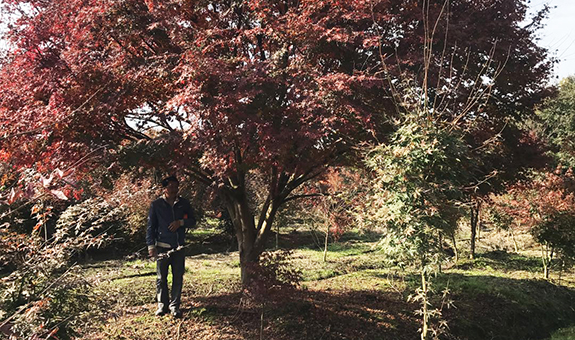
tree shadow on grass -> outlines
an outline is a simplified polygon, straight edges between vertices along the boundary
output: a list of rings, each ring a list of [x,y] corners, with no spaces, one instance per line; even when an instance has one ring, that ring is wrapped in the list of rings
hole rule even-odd
[[[518,254],[498,250],[476,255],[478,256],[473,260],[465,260],[457,264],[455,268],[464,270],[479,269],[490,267],[495,270],[501,270],[505,271],[516,270],[520,270],[534,272],[538,272],[542,271],[541,259],[536,257],[528,257]]]
[[[304,339],[374,339],[417,339],[418,322],[413,312],[414,308],[398,296],[381,292],[367,291],[333,292],[298,291],[289,297],[284,297],[281,302],[267,304],[264,311],[264,338],[289,340]],[[190,311],[191,314],[203,318],[209,322],[215,322],[234,327],[241,336],[246,339],[259,338],[259,332],[261,319],[261,305],[246,302],[240,293],[195,298],[195,309]]]
[[[543,280],[515,279],[491,276],[476,276],[450,273],[442,275],[433,280],[436,291],[441,291],[444,287],[448,286],[450,290],[450,296],[456,308],[447,309],[442,313],[448,322],[453,339],[470,340],[495,339],[547,339],[553,331],[568,326],[575,325],[575,290],[553,284]]]
[[[447,273],[433,279],[434,295],[432,299],[432,308],[438,306],[442,289],[448,285],[455,308],[443,309],[443,316],[449,327],[449,334],[442,335],[441,339],[475,340],[494,339],[514,340],[521,339],[546,339],[558,329],[575,325],[575,290],[538,280],[514,279],[490,276]],[[419,338],[420,318],[413,313],[420,306],[406,302],[405,296],[396,292],[373,290],[326,290],[298,290],[266,304],[264,312],[264,339],[283,340],[317,339],[328,340],[342,339],[375,340],[379,339],[408,340]],[[259,339],[261,306],[247,300],[241,292],[214,295],[198,295],[191,297],[185,295],[183,305],[184,319],[179,321],[170,317],[153,318],[154,304],[150,303],[146,311],[140,311],[126,318],[114,327],[120,329],[130,326],[134,335],[125,339],[155,339],[166,338],[147,335],[152,324],[171,329],[170,336],[182,339]],[[407,277],[408,291],[413,290],[416,277]]]
[[[325,234],[321,231],[313,230],[307,230],[301,231],[295,230],[289,233],[279,235],[279,241],[280,247],[285,247],[291,249],[296,249],[303,248],[315,250],[323,250]],[[334,242],[330,236],[329,246],[336,244],[375,242],[381,239],[381,233],[373,232],[366,232],[350,231],[345,233],[338,238],[337,242]]]
[[[225,253],[235,251],[237,251],[237,243],[234,236],[221,232],[216,234],[197,236],[187,234],[186,237],[187,241],[186,254],[188,256],[192,256],[200,254],[210,254]]]

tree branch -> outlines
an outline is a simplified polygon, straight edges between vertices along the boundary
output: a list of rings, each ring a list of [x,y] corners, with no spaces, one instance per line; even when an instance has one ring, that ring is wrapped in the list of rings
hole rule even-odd
[[[294,200],[303,198],[322,197],[327,197],[332,196],[331,194],[319,193],[315,193],[311,194],[306,194],[296,195],[290,196],[283,200],[283,204],[284,203]]]
[[[277,189],[278,173],[278,169],[274,166],[272,169],[272,179],[270,183],[267,196],[263,206],[262,207],[258,221],[257,230],[260,230],[263,224],[264,220],[269,208],[269,206],[272,200],[272,197]]]
[[[189,176],[207,185],[211,185],[213,182],[214,181],[209,178],[204,176],[194,171],[184,170],[184,173]]]

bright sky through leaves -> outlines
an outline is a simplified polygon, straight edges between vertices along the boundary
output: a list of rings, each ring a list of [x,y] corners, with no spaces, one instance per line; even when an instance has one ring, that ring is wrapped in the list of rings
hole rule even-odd
[[[564,78],[568,76],[575,75],[575,25],[573,21],[575,18],[575,0],[531,0],[530,6],[533,12],[542,8],[547,2],[551,7],[549,18],[544,22],[545,26],[540,34],[541,39],[539,43],[542,46],[548,48],[552,55],[559,59],[559,63],[555,66],[554,74],[560,79]]]

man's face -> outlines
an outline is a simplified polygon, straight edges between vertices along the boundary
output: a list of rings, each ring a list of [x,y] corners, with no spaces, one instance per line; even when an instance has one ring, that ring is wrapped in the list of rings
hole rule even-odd
[[[165,195],[170,198],[174,198],[177,197],[179,186],[177,182],[172,181],[171,180],[165,188]]]

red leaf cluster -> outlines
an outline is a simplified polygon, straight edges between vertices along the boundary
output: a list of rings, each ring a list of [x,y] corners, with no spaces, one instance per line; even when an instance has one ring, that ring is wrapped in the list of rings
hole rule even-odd
[[[554,216],[564,213],[575,215],[575,178],[571,169],[565,171],[560,167],[552,172],[545,172],[530,181],[521,182],[511,186],[506,194],[490,196],[495,209],[512,218],[516,222],[511,227],[529,230]]]

